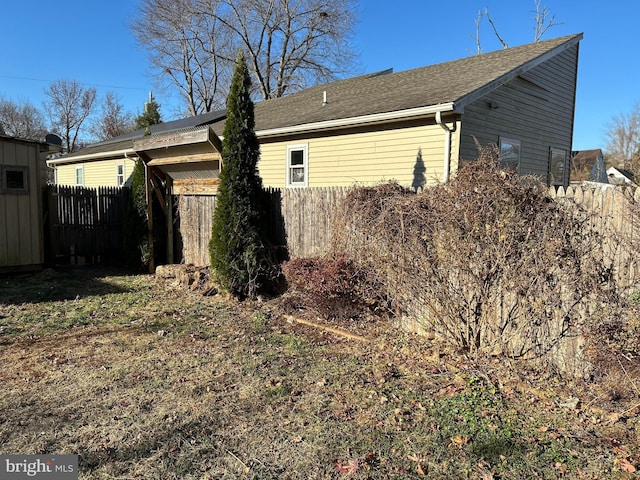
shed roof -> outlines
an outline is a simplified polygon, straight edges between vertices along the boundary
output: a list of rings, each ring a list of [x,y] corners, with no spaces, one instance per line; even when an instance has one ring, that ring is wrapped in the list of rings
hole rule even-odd
[[[84,158],[95,156],[103,156],[100,158],[108,158],[109,153],[121,157],[126,151],[134,152],[133,146],[135,141],[141,139],[148,135],[146,129],[139,129],[132,132],[101,142],[90,145],[77,152],[65,155],[48,162],[50,164],[60,164],[78,161]],[[168,133],[188,129],[192,129],[213,123],[217,120],[224,118],[226,114],[226,110],[220,110],[212,112],[157,124],[149,126],[149,133],[152,137],[157,135],[161,136]]]

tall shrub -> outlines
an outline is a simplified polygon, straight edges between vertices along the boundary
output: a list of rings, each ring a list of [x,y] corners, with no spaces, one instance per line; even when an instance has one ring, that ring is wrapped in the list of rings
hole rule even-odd
[[[125,226],[125,254],[127,265],[136,268],[142,268],[148,265],[151,253],[149,243],[147,223],[147,204],[144,165],[142,159],[137,159],[131,179],[131,193],[127,207],[127,216]],[[148,100],[144,106],[143,112],[134,119],[134,129],[146,129],[145,136],[150,134],[149,127],[162,122],[160,111],[160,106],[155,100],[151,92]]]
[[[131,191],[127,208],[127,214],[125,222],[125,251],[126,261],[129,266],[138,269],[145,267],[149,260],[150,250],[149,250],[147,230],[147,207],[145,186],[144,165],[139,158],[136,162],[131,181]]]
[[[251,85],[249,73],[243,54],[239,52],[227,102],[227,117],[223,133],[222,154],[223,163],[220,174],[216,208],[214,215],[209,249],[212,272],[222,287],[234,295],[241,298],[255,296],[268,277],[269,271],[268,251],[266,247],[266,232],[262,182],[257,170],[257,163],[259,156],[259,145],[254,130],[254,106],[250,97]]]

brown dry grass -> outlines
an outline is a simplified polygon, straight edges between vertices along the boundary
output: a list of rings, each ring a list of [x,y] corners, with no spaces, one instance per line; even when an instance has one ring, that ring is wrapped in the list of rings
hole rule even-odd
[[[382,319],[345,320],[331,325],[368,338],[364,343],[289,320],[288,314],[319,322],[312,308],[290,295],[259,303],[235,303],[219,296],[207,297],[146,277],[94,271],[44,272],[40,275],[0,279],[0,453],[79,453],[82,478],[268,479],[393,478],[631,478],[640,458],[638,427],[638,392],[631,388],[615,399],[599,384],[576,384],[497,359],[473,363],[428,340],[398,332]],[[575,409],[567,399],[580,399]],[[635,380],[621,377],[631,387]]]

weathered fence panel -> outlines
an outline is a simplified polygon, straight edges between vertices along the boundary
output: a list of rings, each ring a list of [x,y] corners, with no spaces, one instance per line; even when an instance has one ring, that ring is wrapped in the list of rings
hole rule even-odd
[[[49,185],[45,197],[45,231],[47,258],[48,263],[97,263],[121,260],[122,256],[125,212],[128,189],[119,187],[108,187],[92,188],[73,186]]]
[[[619,287],[631,290],[635,289],[640,281],[640,266],[637,253],[640,247],[640,189],[625,187],[606,187],[596,188],[577,186],[558,190],[550,189],[550,195],[558,201],[570,201],[583,210],[579,213],[584,215],[588,228],[598,235],[602,244],[602,262],[613,271],[614,280]]]
[[[213,216],[216,204],[216,197],[212,195],[182,195],[175,197],[175,203],[177,208],[178,228],[174,229],[177,236],[176,243],[178,250],[182,249],[182,255],[177,255],[176,260],[186,264],[191,264],[199,266],[204,266],[209,264],[208,246],[211,235]]]
[[[333,222],[341,202],[351,188],[338,187],[328,188],[287,189],[281,191],[282,198],[281,213],[288,252],[290,258],[298,258],[322,255],[328,250],[331,240]]]
[[[308,189],[265,189],[265,198],[268,216],[267,222],[269,239],[279,250],[286,250],[285,257],[294,258],[321,255],[327,251],[331,239],[332,223],[340,203],[348,191],[348,188],[312,188]],[[178,223],[176,230],[176,245],[181,254],[175,255],[178,262],[203,266],[209,263],[208,247],[216,202],[216,196],[198,195],[183,195],[175,197]]]

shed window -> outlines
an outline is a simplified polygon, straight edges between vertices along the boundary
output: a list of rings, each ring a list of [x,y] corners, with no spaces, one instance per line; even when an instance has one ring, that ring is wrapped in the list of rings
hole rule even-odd
[[[286,185],[289,187],[306,187],[308,184],[308,144],[303,144],[301,145],[292,145],[287,148],[287,160]]]
[[[514,170],[518,173],[519,169],[521,152],[521,144],[520,140],[503,137],[501,137],[499,142],[500,158],[500,164],[502,168]]]
[[[84,185],[84,168],[81,166],[75,168],[76,178],[76,185],[80,185],[80,186]]]
[[[124,164],[118,164],[116,167],[116,186],[120,187],[124,185],[125,181],[125,168]]]
[[[28,167],[12,166],[6,166],[1,169],[1,183],[0,191],[4,194],[29,194],[28,183]]]

